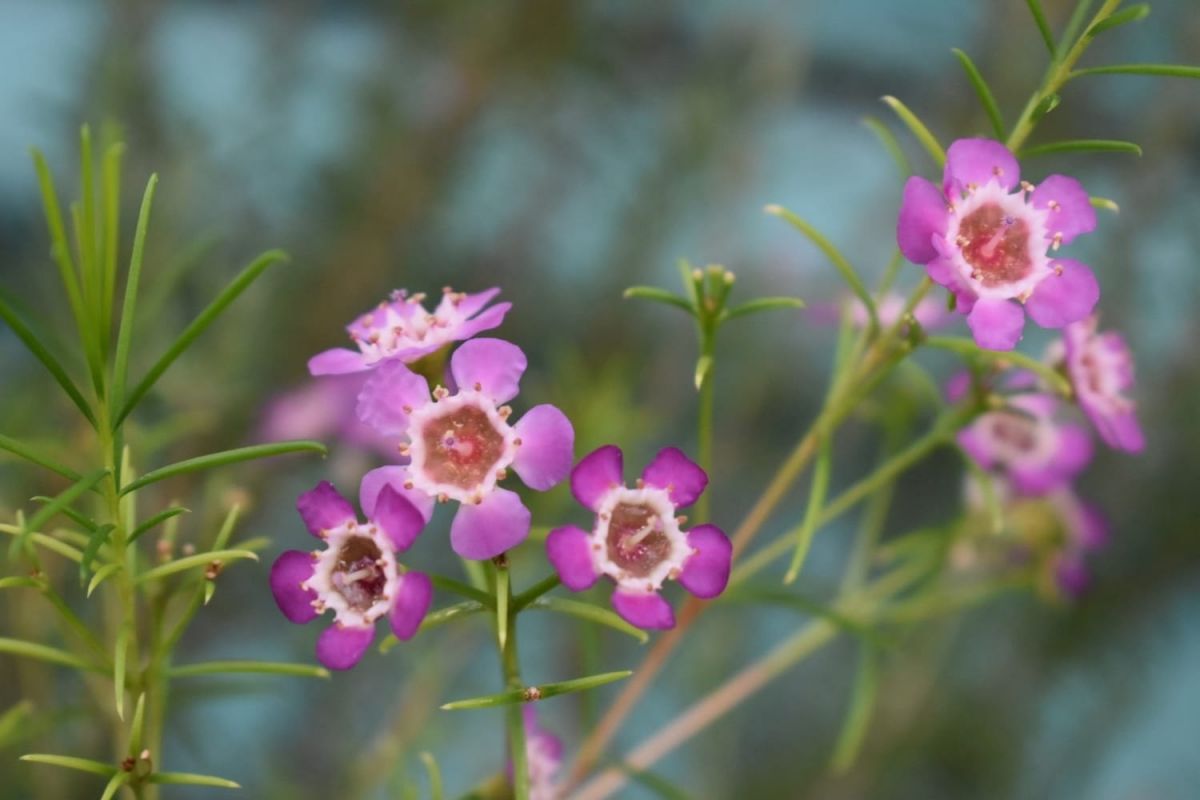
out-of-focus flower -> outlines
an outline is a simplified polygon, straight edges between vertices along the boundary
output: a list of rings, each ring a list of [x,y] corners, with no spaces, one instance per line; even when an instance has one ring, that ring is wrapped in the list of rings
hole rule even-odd
[[[563,751],[562,741],[556,736],[539,726],[536,711],[533,705],[527,704],[522,707],[523,722],[526,744],[526,754],[529,779],[529,800],[558,800],[559,795],[556,783],[556,775],[561,766]]]
[[[452,394],[441,386],[430,392],[428,382],[396,360],[377,369],[363,387],[358,406],[358,417],[383,435],[402,443],[399,451],[410,459],[409,465],[378,468],[364,477],[364,509],[369,512],[381,487],[387,486],[411,499],[428,520],[434,500],[459,502],[460,506],[451,525],[451,546],[460,556],[470,559],[490,559],[519,544],[529,534],[531,515],[516,493],[497,486],[511,467],[530,488],[545,492],[568,476],[573,458],[574,430],[562,411],[551,405],[534,406],[514,426],[507,423],[512,409],[505,404],[518,395],[519,381],[526,367],[526,357],[518,347],[502,340],[483,338],[466,342],[451,355],[450,372],[458,391]]]
[[[328,610],[335,612],[334,624],[323,632],[317,642],[317,659],[330,670],[346,670],[357,664],[374,638],[376,620],[388,615],[392,632],[403,641],[416,634],[432,600],[432,585],[428,576],[414,571],[401,572],[395,554],[408,548],[425,525],[425,519],[409,501],[386,486],[377,492],[366,524],[359,522],[351,505],[326,481],[300,496],[296,507],[309,531],[328,546],[317,552],[284,551],[272,565],[269,584],[279,609],[293,623],[306,623]]]
[[[603,446],[581,460],[571,473],[571,489],[578,502],[597,514],[591,533],[570,525],[552,530],[546,541],[547,554],[565,586],[577,592],[591,587],[602,573],[617,583],[612,598],[614,609],[628,622],[644,629],[668,629],[676,624],[672,608],[659,592],[665,579],[676,579],[696,597],[709,598],[719,595],[726,587],[731,567],[732,545],[723,532],[712,524],[699,525],[685,534],[680,527],[684,520],[676,516],[677,510],[695,503],[707,485],[707,474],[676,448],[663,448],[644,470],[634,489],[624,485],[622,451],[614,445]]]
[[[1060,489],[1047,496],[1047,500],[1056,512],[1064,533],[1061,549],[1052,560],[1054,581],[1059,591],[1070,597],[1077,598],[1089,587],[1091,577],[1086,562],[1087,555],[1105,545],[1109,537],[1107,522],[1097,508],[1085,502],[1069,489]]]
[[[257,435],[263,442],[292,439],[336,439],[341,443],[364,450],[370,450],[388,456],[395,456],[395,445],[358,420],[355,411],[358,396],[364,383],[364,376],[351,374],[325,376],[272,398],[266,405]]]
[[[1144,436],[1136,414],[1135,402],[1128,396],[1134,385],[1134,371],[1132,355],[1123,337],[1116,330],[1097,333],[1098,319],[1092,316],[1085,320],[1066,326],[1063,336],[1066,371],[1082,409],[1093,423],[1102,439],[1113,448],[1135,453],[1145,448]]]
[[[947,309],[944,303],[937,299],[927,297],[918,302],[912,312],[915,319],[925,330],[934,330],[945,327],[952,322],[953,316]],[[876,299],[876,309],[880,324],[886,327],[894,324],[899,320],[908,298],[896,292],[889,292]],[[841,306],[833,303],[811,305],[807,317],[820,325],[836,325],[842,313]],[[866,308],[857,298],[852,297],[847,299],[853,324],[860,329],[867,326],[869,318]]]
[[[953,292],[979,346],[996,350],[1011,350],[1021,338],[1026,312],[1042,327],[1059,328],[1089,316],[1098,300],[1100,291],[1091,269],[1079,262],[1053,256],[1060,246],[1096,228],[1096,216],[1086,192],[1075,178],[1052,174],[1037,186],[1021,181],[1018,162],[1003,144],[987,139],[961,139],[948,148],[942,187],[916,176],[906,181],[897,226],[897,241],[907,259],[926,266],[929,277]]]
[[[502,303],[487,307],[489,302],[499,293],[498,287],[474,294],[457,293],[447,288],[436,308],[432,312],[423,307],[424,294],[407,295],[403,290],[396,291],[389,300],[348,325],[347,330],[358,351],[340,348],[324,351],[308,361],[309,372],[315,376],[361,372],[391,361],[408,363],[434,352],[455,341],[465,340],[501,324],[512,304]]]

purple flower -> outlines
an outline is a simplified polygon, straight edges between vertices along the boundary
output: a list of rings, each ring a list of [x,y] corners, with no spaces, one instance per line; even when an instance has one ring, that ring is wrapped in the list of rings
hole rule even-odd
[[[1078,598],[1090,585],[1090,574],[1087,569],[1086,555],[1106,545],[1109,535],[1107,523],[1098,509],[1082,500],[1069,489],[1061,489],[1050,494],[1047,499],[1055,511],[1062,526],[1064,538],[1060,550],[1051,562],[1056,585],[1061,592],[1070,597]]]
[[[326,549],[314,552],[284,551],[274,563],[270,575],[270,587],[281,612],[293,623],[306,623],[327,610],[335,611],[334,624],[320,635],[316,648],[318,660],[330,670],[346,670],[356,665],[375,637],[375,621],[388,615],[393,633],[404,641],[416,634],[432,600],[432,585],[428,576],[414,571],[401,572],[394,555],[409,547],[426,523],[420,512],[406,499],[386,486],[377,492],[365,524],[359,522],[350,504],[326,481],[299,496],[297,508],[309,531],[327,544]]]
[[[561,740],[538,725],[537,713],[533,705],[527,704],[522,707],[523,722],[526,742],[526,753],[529,781],[529,800],[558,800],[559,796],[555,778],[562,762],[563,748]]]
[[[428,520],[434,499],[461,503],[451,526],[451,546],[462,558],[490,559],[519,544],[529,534],[531,515],[516,493],[497,486],[511,467],[530,488],[544,492],[568,476],[573,458],[574,430],[562,411],[550,405],[535,406],[514,426],[507,422],[512,410],[505,404],[518,394],[518,385],[527,363],[521,349],[503,340],[484,338],[467,341],[450,358],[450,372],[458,391],[453,394],[439,386],[431,394],[427,381],[397,361],[383,365],[368,379],[359,398],[358,417],[386,436],[401,440],[400,452],[410,458],[410,464],[374,469],[364,480],[364,509],[383,485],[388,485],[414,502]]]
[[[1144,449],[1144,436],[1136,415],[1135,403],[1126,395],[1133,388],[1134,374],[1132,355],[1123,337],[1115,331],[1097,333],[1098,318],[1092,316],[1066,327],[1063,336],[1066,370],[1080,404],[1105,442],[1113,448],[1135,453]]]
[[[1006,408],[984,413],[958,434],[958,442],[971,458],[986,469],[998,471],[1008,478],[1016,491],[1024,495],[1041,495],[1070,483],[1092,459],[1092,444],[1087,432],[1082,426],[1060,422],[1056,418],[1062,404],[1053,396],[1046,394],[1027,394],[1010,398]]]
[[[312,438],[319,439],[335,437],[342,442],[363,450],[371,450],[390,457],[396,451],[387,439],[359,421],[354,414],[358,396],[364,381],[362,375],[332,375],[309,382],[290,391],[277,395],[267,403],[257,435],[263,441]]]
[[[338,348],[325,351],[311,358],[308,363],[310,373],[315,376],[362,372],[393,360],[408,363],[436,351],[449,343],[468,339],[483,331],[493,329],[501,324],[512,304],[504,303],[484,308],[499,292],[498,287],[474,294],[457,293],[446,288],[436,309],[430,312],[423,306],[424,294],[407,295],[403,289],[394,293],[391,298],[346,327],[359,352]]]
[[[1021,338],[1026,312],[1042,327],[1059,328],[1089,316],[1099,297],[1099,289],[1091,269],[1079,262],[1053,256],[1061,246],[1096,228],[1096,216],[1086,192],[1075,178],[1052,174],[1036,186],[1020,181],[1018,161],[1001,143],[986,139],[961,139],[948,149],[942,188],[917,176],[906,181],[896,234],[901,251],[912,262],[925,265],[930,278],[953,292],[979,346],[996,350],[1011,350]]]
[[[731,567],[732,545],[723,532],[713,524],[700,525],[685,534],[680,527],[684,520],[675,516],[678,509],[693,504],[707,486],[707,474],[676,448],[665,448],[656,455],[632,489],[624,484],[622,451],[610,444],[583,458],[571,473],[571,489],[577,500],[597,515],[591,534],[571,525],[552,530],[546,541],[547,554],[565,586],[577,592],[591,587],[602,573],[617,583],[612,599],[615,610],[629,623],[645,629],[670,629],[675,623],[672,607],[658,593],[665,579],[676,579],[697,598],[713,598],[726,587]]]

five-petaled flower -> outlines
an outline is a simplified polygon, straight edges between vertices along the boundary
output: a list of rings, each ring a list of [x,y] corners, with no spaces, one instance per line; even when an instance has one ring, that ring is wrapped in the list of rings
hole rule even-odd
[[[408,465],[384,467],[368,473],[364,481],[364,497],[374,496],[384,484],[409,498],[428,520],[434,500],[460,502],[450,530],[451,546],[461,557],[478,560],[492,558],[524,541],[530,531],[531,515],[516,493],[497,486],[511,467],[530,488],[544,492],[568,476],[573,458],[574,431],[567,417],[553,405],[534,406],[514,426],[507,422],[512,410],[505,404],[515,397],[527,363],[523,352],[512,343],[483,337],[463,343],[450,358],[450,374],[457,389],[454,393],[439,385],[431,394],[427,380],[395,361],[378,368],[364,386],[358,405],[359,418],[383,434],[401,440],[400,452],[409,458]]]
[[[573,526],[559,527],[549,534],[546,544],[548,557],[566,587],[577,592],[591,587],[602,573],[617,583],[611,600],[615,609],[627,622],[644,629],[668,629],[675,625],[672,607],[659,593],[665,579],[676,579],[696,597],[709,598],[719,595],[727,584],[731,565],[732,545],[721,529],[711,524],[699,525],[685,534],[680,528],[685,519],[676,516],[678,509],[694,504],[707,485],[707,473],[676,448],[663,448],[644,470],[634,489],[624,485],[622,451],[614,445],[603,446],[581,460],[571,473],[571,489],[577,500],[596,514],[594,528],[590,533]]]
[[[376,620],[388,615],[392,632],[404,641],[416,634],[432,600],[432,585],[427,575],[411,571],[401,572],[395,554],[408,548],[425,525],[425,519],[408,500],[385,486],[364,507],[370,522],[360,523],[351,505],[326,481],[301,495],[296,506],[309,531],[328,546],[317,552],[284,551],[274,563],[270,575],[271,590],[282,613],[293,623],[307,623],[328,609],[335,612],[334,624],[320,635],[316,648],[318,660],[329,669],[344,670],[355,666],[374,639]]]
[[[1097,332],[1097,318],[1092,316],[1084,320],[1067,326],[1063,334],[1063,354],[1067,373],[1081,407],[1095,426],[1101,438],[1111,447],[1133,453],[1140,452],[1145,446],[1144,436],[1136,414],[1135,403],[1125,394],[1133,388],[1134,374],[1132,354],[1123,337],[1116,331]]]
[[[446,288],[436,308],[432,312],[423,307],[424,294],[408,295],[403,289],[393,293],[392,297],[347,326],[347,330],[358,352],[342,348],[329,349],[311,358],[308,363],[310,373],[315,376],[361,372],[391,361],[409,363],[436,351],[453,342],[465,340],[501,324],[512,304],[502,303],[487,307],[500,290],[496,288],[473,294],[458,293]]]
[[[1052,174],[1036,186],[1020,180],[1018,161],[1003,144],[988,139],[964,139],[954,142],[947,151],[942,187],[916,176],[906,181],[897,226],[897,241],[908,260],[925,265],[929,277],[953,292],[979,346],[996,350],[1011,350],[1021,338],[1026,312],[1042,327],[1059,328],[1089,316],[1099,298],[1099,289],[1092,271],[1083,263],[1055,256],[1059,247],[1096,228],[1096,216],[1088,195],[1076,179]]]

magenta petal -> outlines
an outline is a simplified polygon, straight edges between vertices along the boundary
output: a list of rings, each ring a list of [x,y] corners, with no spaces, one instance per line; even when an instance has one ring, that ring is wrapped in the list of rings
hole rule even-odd
[[[474,315],[482,309],[501,292],[498,287],[493,287],[480,292],[467,294],[454,306],[462,317],[470,317]]]
[[[473,389],[481,392],[499,404],[509,401],[518,394],[520,379],[527,366],[526,357],[519,347],[506,341],[489,337],[469,340],[459,347],[451,357],[450,366],[451,373],[460,391]]]
[[[369,369],[361,353],[342,348],[336,348],[322,352],[309,359],[308,368],[311,375],[315,376],[344,374],[358,372]]]
[[[634,626],[644,629],[658,629],[663,630],[672,628],[676,624],[673,611],[669,603],[657,593],[635,593],[619,588],[612,594],[612,603],[614,608],[621,617]]]
[[[406,641],[412,638],[417,632],[428,611],[432,601],[433,587],[430,578],[423,573],[410,571],[401,576],[395,602],[390,614],[391,629],[398,639]]]
[[[946,230],[948,213],[945,195],[928,180],[918,177],[911,177],[905,182],[897,224],[897,240],[900,250],[909,261],[918,264],[927,264],[939,254],[931,241],[935,235],[944,236]]]
[[[994,463],[994,454],[989,442],[981,435],[978,422],[967,426],[957,434],[957,443],[967,455],[983,468],[990,469]]]
[[[311,603],[316,599],[316,594],[310,590],[302,588],[301,584],[313,575],[313,560],[310,553],[290,550],[281,554],[272,565],[269,578],[269,584],[277,605],[286,618],[295,623],[307,623],[318,615]]]
[[[1102,438],[1111,447],[1130,453],[1139,453],[1145,448],[1145,440],[1143,432],[1134,410],[1129,409],[1106,415],[1088,413]],[[1085,411],[1089,410],[1086,406]]]
[[[405,551],[410,547],[426,524],[426,519],[419,509],[410,501],[398,492],[389,484],[384,484],[377,494],[370,518],[387,536],[397,551]]]
[[[347,670],[356,665],[372,642],[375,634],[374,626],[362,628],[345,626],[336,623],[323,631],[318,639],[316,649],[317,657],[321,664],[331,670]]]
[[[1059,328],[1071,323],[1082,320],[1089,316],[1099,299],[1099,286],[1091,269],[1080,262],[1064,259],[1055,262],[1056,272],[1039,283],[1025,305],[1030,317],[1040,326],[1048,328]]]
[[[566,526],[552,530],[546,540],[546,550],[548,559],[558,574],[563,584],[573,591],[583,591],[593,586],[598,577],[591,555],[588,533],[574,526]]]
[[[389,361],[380,366],[365,383],[358,397],[357,414],[360,420],[385,436],[401,437],[407,434],[410,410],[429,404],[431,397],[426,379],[414,373],[399,361]]]
[[[975,304],[971,312],[967,317],[967,321],[976,342],[982,348],[1001,351],[1012,350],[1021,338],[1025,319],[1024,311],[1019,305],[1013,302],[991,298],[980,298]]]
[[[956,196],[967,191],[969,185],[983,186],[990,181],[996,181],[1007,190],[1012,190],[1020,181],[1020,171],[1018,161],[1002,143],[988,139],[958,139],[947,149],[943,183],[943,191],[948,196]]]
[[[513,428],[521,442],[512,464],[514,469],[528,487],[541,491],[546,491],[561,482],[569,473],[573,462],[574,444],[574,430],[569,420],[559,409],[551,405],[539,405],[529,410]]]
[[[369,471],[360,482],[359,503],[368,519],[373,519],[376,513],[376,504],[385,485],[412,504],[420,513],[426,523],[432,515],[435,499],[419,490],[404,488],[409,479],[407,467],[401,466],[386,466]]]
[[[1054,565],[1054,570],[1056,581],[1060,589],[1067,595],[1073,598],[1078,598],[1086,591],[1091,581],[1089,573],[1082,557],[1077,554],[1061,556]]]
[[[493,558],[519,544],[528,536],[531,523],[531,514],[515,493],[504,489],[496,489],[479,504],[463,503],[454,518],[450,532],[452,549],[461,557],[473,560],[481,560]]]
[[[1092,440],[1086,429],[1078,425],[1068,424],[1060,426],[1058,433],[1058,447],[1052,458],[1052,469],[1067,482],[1074,479],[1092,460],[1094,450]]]
[[[678,580],[687,590],[697,597],[705,599],[715,597],[721,593],[727,585],[731,569],[732,543],[720,529],[713,525],[700,525],[688,532],[687,537],[688,544],[695,552],[686,561]]]
[[[574,496],[583,506],[595,511],[601,498],[614,487],[623,485],[623,458],[621,450],[616,445],[607,445],[599,448],[583,458],[574,468],[571,474],[571,488]]]
[[[1061,175],[1050,175],[1037,186],[1029,198],[1034,207],[1047,210],[1046,228],[1047,238],[1052,239],[1060,233],[1062,243],[1067,244],[1079,235],[1093,231],[1097,224],[1096,212],[1086,191],[1076,179]]]
[[[297,501],[297,508],[305,524],[311,533],[319,538],[324,538],[325,532],[339,527],[349,521],[355,521],[356,517],[353,507],[341,496],[330,482],[322,481],[314,488],[301,494]]]
[[[642,478],[646,484],[660,488],[667,489],[672,502],[679,508],[689,506],[697,500],[707,485],[708,477],[704,470],[676,448],[670,447],[662,449],[643,471]]]
[[[511,303],[499,303],[487,309],[475,317],[462,323],[457,330],[457,338],[461,340],[470,338],[483,331],[494,329],[502,323],[507,313],[511,308]]]

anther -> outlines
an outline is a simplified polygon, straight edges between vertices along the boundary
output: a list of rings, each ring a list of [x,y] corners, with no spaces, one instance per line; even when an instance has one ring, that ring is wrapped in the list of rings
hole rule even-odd
[[[687,523],[688,517],[685,515],[680,515],[675,518],[678,525],[683,525]]]
[[[1056,200],[1049,200],[1048,207],[1052,210],[1059,213],[1062,209],[1060,203]]]
[[[1053,267],[1056,276],[1061,276],[1064,271],[1064,267],[1060,264],[1055,264]]]
[[[496,473],[496,480],[499,481],[505,480],[507,476],[507,470],[504,468],[499,468]]]
[[[439,493],[437,496],[437,501],[440,503],[444,503],[448,502],[449,498],[447,494],[443,493]]]
[[[1063,239],[1063,232],[1056,232],[1053,237],[1052,244],[1052,250],[1057,251],[1060,247],[1062,243]]]
[[[993,167],[993,174],[998,177],[1003,176],[1004,172],[1002,168],[998,165]]]
[[[497,412],[501,419],[506,419],[512,414],[512,410],[510,406],[505,405],[498,408]]]
[[[433,394],[434,399],[439,401],[449,396],[449,391],[444,387],[440,385],[434,389]]]
[[[1028,181],[1022,180],[1020,184],[1022,190],[1027,193],[1032,193],[1035,188],[1033,184]]]
[[[401,407],[405,414],[411,414],[413,410],[412,406],[408,405],[405,405]]]
[[[409,480],[404,482],[404,487],[405,489],[412,490],[414,487],[413,481]]]
[[[522,442],[521,438],[518,437],[513,440],[513,445],[516,446],[521,446]]]
[[[407,443],[400,443],[397,448],[398,452],[403,456],[408,456],[410,452],[410,445]]]

